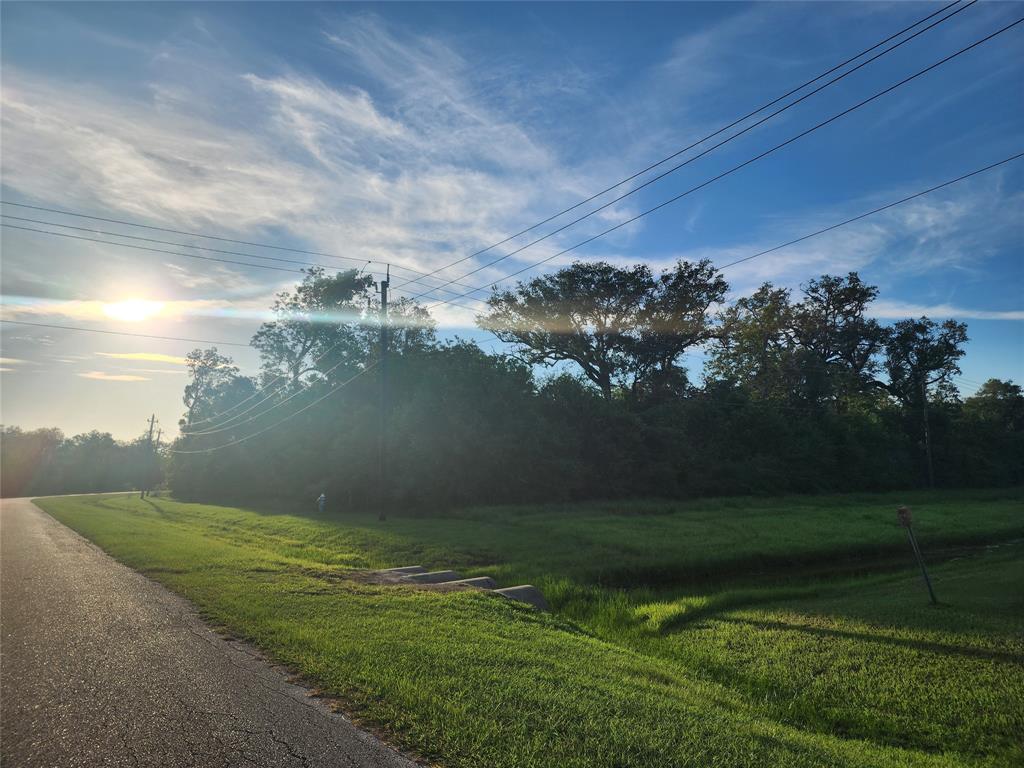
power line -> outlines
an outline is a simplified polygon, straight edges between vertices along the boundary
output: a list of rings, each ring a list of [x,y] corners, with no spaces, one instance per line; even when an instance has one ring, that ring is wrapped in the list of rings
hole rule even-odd
[[[828,232],[873,215],[967,179],[1018,159],[1024,156],[1023,152],[962,175],[953,179],[936,185],[924,190],[850,218],[843,221],[754,254],[728,263],[718,267],[719,271],[751,260]]]
[[[362,258],[343,256],[315,251],[230,238],[151,225],[135,222],[91,215],[69,210],[0,200],[0,205],[7,205],[32,210],[42,211],[66,216],[110,223],[156,231],[166,232],[191,237],[202,238],[235,244],[307,255],[363,263],[368,261]],[[403,265],[391,262],[393,268],[423,276],[429,276],[429,274]],[[386,262],[370,261],[384,267]]]
[[[5,319],[0,319],[0,323],[5,323],[51,329],[67,330],[79,332],[84,332],[135,337],[160,340],[176,341],[192,343],[207,344],[218,346],[232,346],[251,347],[248,343],[221,341],[146,334],[107,330],[74,326],[40,323],[28,321]]]
[[[808,86],[827,76],[896,38],[957,4],[962,0],[955,0],[947,5],[893,34],[870,47],[834,66],[822,73],[752,111],[683,148],[653,163],[629,176],[577,203],[500,241],[431,271],[428,275],[432,275],[487,252],[560,217],[637,178],[645,173],[658,167],[704,142],[730,129]],[[935,24],[941,23],[975,2],[973,1]],[[901,42],[906,42],[931,28],[934,24]],[[419,281],[420,277],[403,283],[399,286]],[[659,176],[643,185],[644,187],[663,176]],[[641,186],[633,190],[630,194],[642,188]],[[853,69],[845,74],[849,74],[857,70]],[[613,203],[622,199],[621,197],[611,202]],[[599,208],[589,215],[603,209]],[[894,46],[890,51],[899,46]]]
[[[248,258],[292,264],[310,267],[318,267],[328,270],[336,269],[336,266],[279,257],[274,257],[222,249],[193,244],[149,238],[122,233],[77,226],[50,221],[16,216],[5,214],[0,214],[0,218],[23,222],[62,228],[102,235],[172,246],[195,249],[216,253],[240,256]],[[457,291],[442,286],[437,289],[448,293],[458,295]],[[26,228],[30,231],[43,233],[42,230]],[[372,262],[367,261],[360,273]],[[124,245],[114,242],[109,244]],[[46,233],[50,234],[62,234],[60,233]],[[108,241],[97,241],[106,243]]]
[[[217,433],[237,428],[258,418],[283,405],[304,392],[309,388],[303,387],[266,410],[237,424],[230,423],[250,412],[264,403],[270,400],[285,388],[282,386],[248,408],[218,424],[215,428],[197,431],[188,430],[187,436],[197,436]],[[328,375],[348,361],[342,360],[322,373]],[[226,411],[205,421],[212,421],[223,415]],[[321,360],[330,350],[322,355]],[[238,404],[244,404],[245,400]]]
[[[255,268],[293,273],[303,274],[302,270],[291,269],[269,265],[251,263],[187,253],[111,241],[66,233],[49,231],[1,222],[1,227],[32,232],[54,236],[117,246],[156,253],[166,254],[207,261],[231,264]]]
[[[209,417],[192,422],[189,426],[205,424],[216,421],[222,417],[242,406],[272,389],[267,397],[253,405],[249,408],[216,425],[222,427],[229,422],[249,412],[254,408],[267,401],[283,390],[286,383],[279,387],[274,388],[276,382],[287,378],[287,374],[279,374],[268,383],[248,397],[226,409]],[[310,362],[314,365],[340,346],[344,341],[338,341]],[[190,432],[190,434],[206,434],[223,430],[214,428],[214,430],[196,431]],[[341,362],[325,372],[328,373],[339,367]]]
[[[821,122],[801,132],[765,151],[661,203],[558,252],[490,282],[490,286],[528,271],[583,246],[655,212],[775,152],[820,129],[887,94],[1024,22],[1023,17],[1015,21],[886,88]],[[430,308],[450,303],[451,299],[441,299],[428,306]],[[463,295],[488,289],[482,285]],[[431,291],[427,291],[410,298],[416,299]]]
[[[444,269],[490,250],[569,212],[663,164],[703,142],[727,130],[876,49],[958,4],[962,1],[956,0],[941,8],[833,67],[716,131],[652,164],[632,175],[530,227],[457,261],[426,273],[396,263],[395,267],[420,276],[412,282],[418,282],[422,278],[429,277]],[[111,218],[87,215],[79,212],[5,201],[0,202],[7,205],[134,227],[257,247],[358,262],[362,259],[288,247],[235,239]],[[938,22],[944,21],[955,14],[951,14]],[[257,258],[251,254],[236,254]],[[445,286],[457,281],[447,281]],[[128,235],[117,235],[124,237],[133,237]],[[200,246],[181,246],[200,248]]]
[[[300,409],[288,415],[268,426],[254,433],[219,446],[214,446],[209,448],[189,450],[168,449],[169,453],[182,454],[194,454],[209,453],[239,444],[259,436],[308,410],[334,394],[369,371],[378,364],[375,360],[349,379],[336,386],[328,392]]]
[[[778,245],[718,267],[720,271],[834,230],[952,185],[1024,157],[1022,152],[985,166],[874,209]],[[0,319],[4,323],[42,328],[134,337],[151,339],[226,346],[252,347],[247,343],[145,334],[63,325],[8,319]],[[223,413],[200,422],[212,420],[233,410],[228,409]]]

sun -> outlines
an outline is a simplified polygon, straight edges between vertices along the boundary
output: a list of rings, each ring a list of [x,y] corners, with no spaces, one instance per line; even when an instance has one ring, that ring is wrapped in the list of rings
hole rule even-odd
[[[104,303],[102,308],[105,315],[116,320],[127,322],[142,322],[160,313],[164,306],[163,302],[138,299],[131,299],[112,303]]]

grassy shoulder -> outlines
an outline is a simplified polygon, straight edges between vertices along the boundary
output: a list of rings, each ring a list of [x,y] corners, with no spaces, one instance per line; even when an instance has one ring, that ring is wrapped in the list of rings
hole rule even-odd
[[[128,564],[192,599],[211,620],[256,643],[407,745],[452,766],[915,765],[1011,764],[1020,754],[1023,647],[1012,595],[1020,579],[1013,553],[995,555],[1010,564],[973,572],[977,559],[949,562],[937,571],[937,588],[952,607],[920,611],[921,596],[908,586],[913,573],[780,588],[756,583],[722,592],[682,583],[657,590],[589,586],[593,574],[660,572],[697,575],[825,561],[840,552],[853,557],[897,547],[902,533],[892,522],[892,497],[865,497],[746,503],[740,500],[684,505],[642,504],[471,511],[436,520],[401,518],[381,524],[366,515],[325,520],[133,497],[44,498],[39,505]],[[556,615],[545,615],[482,593],[437,593],[359,584],[343,577],[352,569],[412,563],[462,567],[510,581],[547,582],[556,600]],[[922,540],[944,544],[1019,536],[1024,526],[1020,492],[916,498]]]

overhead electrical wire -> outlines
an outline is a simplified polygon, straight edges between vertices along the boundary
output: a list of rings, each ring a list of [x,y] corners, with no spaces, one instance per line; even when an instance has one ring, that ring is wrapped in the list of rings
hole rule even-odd
[[[283,405],[309,388],[304,386],[266,410],[249,419],[237,424],[230,423],[249,413],[260,405],[272,399],[284,389],[283,385],[269,394],[264,399],[257,402],[244,410],[217,424],[215,428],[200,430],[187,429],[187,436],[197,436],[218,433],[237,428]],[[342,360],[321,373],[325,375],[331,373],[349,361]],[[228,412],[224,411],[219,415],[208,419],[205,421],[213,421]],[[319,359],[323,358],[329,352],[325,352]],[[261,392],[267,391],[265,387]]]
[[[1009,157],[913,194],[832,225],[794,239],[787,242],[742,258],[729,262],[716,268],[720,271],[812,238],[847,225],[944,188],[1024,157],[1024,151]]]
[[[429,277],[440,271],[505,243],[575,209],[663,164],[703,142],[725,131],[832,73],[951,8],[963,0],[955,0],[950,3],[798,86],[699,140],[679,150],[593,195],[525,229],[464,258],[430,272],[424,272],[398,264],[393,264],[394,268],[416,274],[421,278]],[[129,226],[256,247],[358,262],[363,260],[355,257],[339,256],[333,254],[211,235],[117,219],[89,215],[69,210],[4,201],[0,202],[6,205]],[[392,287],[400,288],[404,283]]]
[[[631,175],[602,189],[597,193],[513,234],[502,240],[430,271],[425,276],[432,275],[499,247],[539,227],[589,203],[617,188],[670,161],[689,151],[694,147],[736,126],[773,106],[783,99],[787,98],[822,79],[842,69],[854,61],[919,26],[962,1],[955,0],[910,25],[852,56],[796,87],[771,100],[739,118],[667,156],[653,163]],[[419,278],[395,287],[419,282]],[[950,14],[941,20],[939,24],[954,14]]]
[[[231,238],[158,226],[123,220],[86,214],[71,210],[0,200],[0,204],[32,210],[36,210],[60,215],[122,225],[155,231],[167,232],[184,236],[207,239],[223,242],[326,258],[350,261],[364,264],[367,260],[363,258],[343,256],[322,252]],[[408,272],[419,275],[430,275],[419,270],[394,262],[370,261],[381,266],[389,265],[394,269]]]
[[[717,269],[723,270],[828,232],[957,183],[1004,165],[1024,157],[1024,151],[908,196],[808,234],[773,247],[723,265]],[[12,320],[2,320],[2,322],[39,327],[91,332],[159,339],[223,345],[244,346],[250,345],[237,342],[215,341],[122,332]],[[218,415],[195,423],[200,424],[217,419],[266,391],[266,387],[258,392]],[[218,426],[225,428],[193,433],[191,435],[211,434],[239,427],[251,420],[226,428],[227,420]],[[232,417],[229,422],[249,412],[260,404],[272,398],[273,392],[267,398],[243,412]],[[307,390],[303,389],[275,406],[282,405],[296,395]],[[321,359],[333,349],[333,347],[316,359]],[[339,367],[340,363],[327,371],[327,373]],[[256,418],[268,413],[270,409],[259,414]],[[979,382],[969,382],[979,387]],[[957,377],[966,381],[965,377]]]
[[[0,226],[10,229],[20,230],[54,236],[117,246],[139,250],[215,262],[231,264],[268,270],[279,271],[299,274],[303,274],[302,270],[293,269],[268,265],[251,263],[168,250],[112,241],[60,232],[55,232],[1,222]]]
[[[472,308],[455,303],[455,299],[466,299],[482,304],[483,300],[472,296],[471,294],[487,288],[480,287],[461,294],[445,287],[452,284],[458,284],[462,278],[476,273],[548,238],[614,204],[624,198],[640,190],[745,133],[856,71],[943,22],[974,4],[978,0],[972,0],[947,15],[860,64],[801,97],[701,153],[638,186],[627,193],[592,211],[568,224],[533,241],[518,249],[476,269],[459,278],[447,281],[438,286],[431,287],[425,285],[426,291],[406,298],[414,300],[438,291],[454,294],[454,298],[441,302],[472,310]],[[956,0],[949,4],[854,56],[846,60],[768,103],[686,147],[653,164],[647,168],[579,203],[502,241],[458,261],[426,273],[399,265],[394,266],[418,275],[418,277],[392,287],[396,291],[406,285],[417,282],[424,278],[431,277],[446,268],[492,248],[533,229],[613,189],[666,162],[693,147],[723,132],[791,95],[872,51],[936,16],[948,9],[959,4],[962,0]],[[160,231],[165,231],[190,236],[243,244],[255,247],[268,248],[354,261],[363,261],[354,257],[346,257],[323,253],[260,243],[179,230],[104,217],[90,216],[76,212],[53,208],[3,201],[6,204],[36,210],[42,210],[63,215],[79,217]],[[251,264],[222,259],[217,259],[176,252],[170,252],[163,249],[149,249],[128,244],[70,235],[64,233],[52,232],[13,225],[3,224],[7,227],[40,233],[91,241],[155,252],[207,260],[282,271],[297,271],[263,265]],[[185,244],[159,240],[118,233],[99,231],[99,234],[177,246],[252,258],[290,263],[303,264],[307,266],[325,266],[290,260],[224,250],[189,244]],[[82,231],[97,231],[54,222],[47,222],[4,215],[3,217]]]
[[[72,225],[46,220],[42,220],[5,214],[0,214],[0,218],[21,222],[43,225],[107,236],[129,239],[144,242],[201,250],[209,252],[232,255],[261,260],[292,264],[309,267],[318,267],[328,270],[336,269],[336,266],[279,257],[264,256],[243,252],[214,248],[200,245],[142,237],[128,234]],[[459,294],[456,290],[443,287],[437,289],[452,294]],[[359,272],[360,276],[372,261],[367,261]],[[35,232],[42,232],[42,230],[25,228]],[[121,243],[111,242],[115,245],[125,245]]]
[[[208,417],[192,422],[189,426],[208,424],[216,421],[269,391],[267,397],[245,410],[216,425],[220,427],[232,420],[251,411],[255,407],[271,399],[285,388],[289,382],[285,381],[278,387],[275,383],[289,378],[287,374],[279,374],[268,383],[258,389],[251,395],[226,409]],[[344,342],[338,341],[310,362],[315,365]],[[329,373],[338,367],[340,363],[325,372]],[[191,434],[204,434],[208,432],[191,432]],[[222,431],[218,429],[209,431]]]
[[[741,164],[686,192],[660,204],[651,209],[640,214],[625,222],[623,222],[568,249],[566,249],[535,264],[506,276],[495,282],[499,282],[514,276],[534,267],[551,260],[569,251],[577,248],[623,226],[651,213],[671,203],[692,192],[740,169],[783,147],[812,132],[857,109],[916,78],[956,57],[989,40],[1015,26],[1021,23],[1024,19],[1019,19],[986,37],[981,39],[970,45],[943,59],[878,93],[840,113],[793,137],[779,145]],[[973,172],[936,186],[881,207],[839,223],[802,237],[771,249],[765,251],[723,266],[723,269],[743,261],[747,261],[758,256],[793,244],[809,238],[837,228],[882,211],[928,193],[965,179],[1021,157],[1024,153],[1021,153]],[[377,363],[372,363],[349,379],[334,387],[325,394],[302,408],[288,415],[274,423],[254,433],[220,446],[202,449],[185,451],[171,450],[175,453],[206,453],[228,447],[246,441],[266,432],[267,431],[304,412],[335,393],[348,384],[361,376],[374,367]],[[170,231],[190,236],[201,237],[206,237],[217,240],[224,240],[230,242],[236,242],[257,247],[273,248],[278,250],[293,251],[293,252],[306,253],[313,255],[326,256],[332,258],[350,258],[348,257],[339,257],[328,254],[321,254],[316,252],[269,245],[237,240],[231,240],[231,239],[186,232],[178,230],[172,230],[165,228],[155,227],[110,219],[103,219],[99,217],[86,216],[56,209],[50,209],[37,206],[31,206],[23,204],[9,203],[4,203],[29,208],[34,208],[60,214],[71,215],[78,215],[97,220],[109,221],[116,223],[125,224],[131,226],[140,226],[152,229]],[[102,333],[109,333],[118,335],[137,336],[141,337],[202,343],[219,343],[217,342],[209,342],[201,340],[191,339],[186,339],[178,337],[168,337],[145,334],[136,334],[123,332],[107,331],[96,329],[81,328],[70,326],[64,326],[36,323],[32,323],[25,321],[3,321],[24,325],[32,325],[40,327],[61,328],[61,329],[87,331]],[[133,246],[128,244],[115,242],[109,244],[119,245],[157,252],[202,259],[212,261],[240,264],[244,266],[250,266],[268,268],[283,271],[295,272],[299,270],[288,270],[272,267],[267,267],[263,265],[249,264],[221,259],[212,258],[174,252],[160,249],[146,248],[139,246]],[[536,228],[538,226],[580,206],[602,194],[632,179],[648,170],[649,170],[687,150],[680,150],[680,152],[663,160],[648,168],[623,181],[584,201],[564,211],[517,234],[512,236],[503,242]],[[105,242],[92,238],[82,237],[55,232],[48,232],[41,230],[34,230],[30,228],[6,224],[3,226],[31,231],[83,240],[91,240],[97,242]],[[868,50],[873,50],[888,41],[928,19],[957,4],[960,0],[956,2],[952,3],[939,10],[922,20],[882,42]],[[442,285],[430,289],[424,293],[418,294],[410,298],[415,299],[432,292],[436,290],[442,290],[445,285],[458,284],[455,280],[449,280]],[[973,4],[977,0],[970,0],[972,1],[951,14],[932,25],[933,26],[944,21],[960,11]],[[236,428],[263,416],[270,411],[269,410],[261,413],[233,427]],[[219,249],[212,249],[199,246],[184,245],[175,243],[165,243],[163,244],[176,245],[183,247],[193,247],[215,252]],[[197,433],[191,433],[195,435],[210,434],[217,432],[225,431],[225,429],[215,429]],[[108,233],[114,236],[132,238],[130,239],[148,240],[145,238],[138,238],[128,235],[121,235],[114,233]],[[431,277],[446,266],[429,273],[419,273],[423,277]],[[278,405],[280,405],[307,390],[308,388],[298,391]],[[219,342],[225,345],[246,346],[248,345],[235,342]],[[434,306],[453,303],[452,299],[437,302]],[[416,273],[419,271],[399,265],[395,266],[410,272]],[[801,88],[827,75],[829,73],[824,73],[801,87]],[[471,293],[481,290],[486,290],[486,288],[473,288],[468,292]],[[412,282],[419,282],[410,280],[400,284],[397,288]],[[470,294],[458,294],[455,298],[464,298]],[[750,115],[755,114],[770,105],[766,105]],[[856,59],[865,54],[862,53],[845,63]],[[771,103],[773,104],[786,97],[783,96]],[[729,125],[719,131],[714,135],[728,129]],[[493,246],[489,246],[486,251],[502,243],[497,243]],[[745,117],[732,124],[734,125],[747,118]],[[255,257],[251,254],[238,254],[250,257]],[[230,420],[232,420],[244,414],[238,414]],[[844,65],[839,65],[831,71],[833,71]],[[900,43],[901,44],[912,38],[908,38]],[[467,274],[471,274],[480,270],[475,270]],[[340,363],[330,370],[338,367],[342,364]],[[917,34],[921,34],[924,30],[920,30]],[[69,226],[57,224],[54,226]],[[277,259],[277,261],[288,261],[281,259]],[[860,66],[870,62],[863,62]],[[82,228],[70,227],[76,229],[84,229]],[[164,242],[155,240],[151,242]],[[222,251],[226,253],[232,253],[234,252]],[[464,275],[457,279],[463,279]],[[472,299],[475,301],[481,301],[477,299]],[[843,76],[851,73],[847,72]],[[9,217],[16,219],[19,217]],[[466,258],[472,258],[472,254],[471,256]],[[262,258],[257,256],[254,258]],[[360,258],[359,261],[364,261]],[[459,261],[464,261],[464,258]],[[794,90],[801,90],[799,88]]]
[[[5,319],[0,319],[0,323],[28,326],[50,329],[54,329],[134,337],[159,340],[176,341],[191,343],[208,344],[218,346],[236,346],[250,348],[251,344],[242,342],[218,341],[170,336],[137,333],[55,324],[41,323],[21,320]]]
[[[372,369],[378,364],[374,361],[350,378],[334,387],[322,396],[317,398],[302,408],[285,416],[272,424],[253,433],[224,444],[207,448],[186,450],[174,449],[168,449],[168,453],[179,454],[196,454],[209,453],[236,445],[254,438],[267,432],[308,410],[339,391]]]
[[[562,250],[490,282],[488,286],[480,286],[465,294],[461,298],[474,292],[486,290],[491,286],[528,271],[583,246],[655,212],[781,149],[843,117],[977,47],[1024,22],[1023,17],[949,55],[819,123],[701,183],[648,209]],[[450,303],[452,299],[442,299],[428,305],[428,309]],[[427,291],[409,298],[414,300],[431,292]],[[462,274],[459,279],[466,277]]]

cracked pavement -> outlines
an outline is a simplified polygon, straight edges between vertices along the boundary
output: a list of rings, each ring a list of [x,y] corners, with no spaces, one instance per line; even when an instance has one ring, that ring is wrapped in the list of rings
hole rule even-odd
[[[3,499],[0,522],[0,760],[6,768],[99,766],[170,767],[258,766],[364,768],[413,768],[417,765],[289,682],[286,672],[265,662],[251,647],[222,638],[204,625],[188,602],[119,563],[24,499]]]

